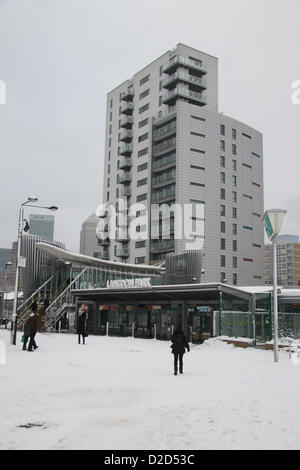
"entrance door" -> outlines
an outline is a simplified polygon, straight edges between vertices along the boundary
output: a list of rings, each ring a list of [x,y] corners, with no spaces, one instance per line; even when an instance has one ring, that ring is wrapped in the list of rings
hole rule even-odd
[[[213,313],[211,307],[195,306],[192,308],[188,308],[188,314],[189,322],[191,329],[192,342],[199,344],[203,343],[207,339],[213,337]]]
[[[202,312],[201,315],[201,328],[202,336],[203,340],[211,338],[213,335],[213,313],[211,312]]]

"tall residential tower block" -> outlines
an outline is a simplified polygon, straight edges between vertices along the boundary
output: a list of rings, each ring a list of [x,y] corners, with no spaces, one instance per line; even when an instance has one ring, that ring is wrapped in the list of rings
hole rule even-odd
[[[117,215],[116,237],[111,228],[111,217],[107,211],[103,212],[104,234],[100,240],[103,258],[130,263],[159,263],[170,253],[180,253],[186,250],[203,249],[203,282],[226,281],[231,284],[245,285],[264,284],[263,181],[263,162],[262,133],[218,111],[218,59],[179,43],[175,49],[166,53],[113,90],[107,96],[106,135],[103,201],[115,207],[120,211],[120,199],[126,201],[130,211],[127,224]],[[133,220],[135,237],[130,236],[129,226]],[[157,213],[157,204],[162,209]],[[170,215],[167,210],[173,206]]]

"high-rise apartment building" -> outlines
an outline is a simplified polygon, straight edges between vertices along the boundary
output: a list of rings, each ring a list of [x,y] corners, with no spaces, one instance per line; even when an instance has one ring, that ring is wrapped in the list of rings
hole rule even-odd
[[[7,282],[8,280],[7,275],[10,268],[11,267],[7,264],[11,262],[12,251],[11,249],[1,248],[0,249],[0,290],[8,290],[10,287]]]
[[[115,216],[108,211],[103,211],[103,234],[101,240],[103,258],[131,263],[159,263],[170,253],[180,253],[186,250],[203,249],[203,282],[217,282],[226,280],[231,284],[247,285],[264,283],[264,237],[262,219],[263,211],[263,158],[261,133],[238,121],[218,112],[218,59],[179,43],[174,50],[167,52],[113,90],[107,95],[106,133],[103,202],[118,209],[116,228],[112,222]],[[126,221],[123,216],[126,211],[130,218]]]
[[[12,249],[0,248],[0,269],[5,269],[7,263],[11,261]]]
[[[300,287],[300,245],[298,236],[288,235],[279,235],[276,240],[277,264],[277,279],[278,285],[288,287]],[[273,262],[272,245],[265,245],[265,280],[266,284],[273,284]]]
[[[46,240],[52,242],[54,237],[54,216],[50,215],[30,214],[29,217],[29,234],[44,238]]]

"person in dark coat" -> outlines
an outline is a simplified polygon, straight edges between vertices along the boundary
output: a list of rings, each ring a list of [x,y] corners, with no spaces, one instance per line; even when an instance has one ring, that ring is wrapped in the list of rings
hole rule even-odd
[[[174,375],[177,375],[178,369],[178,360],[179,362],[179,371],[181,375],[183,372],[183,356],[185,352],[185,349],[190,352],[190,348],[188,342],[184,333],[180,326],[178,326],[175,330],[171,338],[172,345],[171,346],[172,352],[174,355]]]
[[[78,343],[79,344],[81,344],[81,335],[83,339],[83,344],[85,344],[86,332],[86,313],[84,312],[78,317],[77,324]]]
[[[28,349],[29,353],[38,348],[37,344],[36,346],[35,337],[38,330],[38,316],[36,313],[32,312],[29,317],[26,321],[24,327],[24,337],[23,350],[26,350],[28,339],[30,339]]]

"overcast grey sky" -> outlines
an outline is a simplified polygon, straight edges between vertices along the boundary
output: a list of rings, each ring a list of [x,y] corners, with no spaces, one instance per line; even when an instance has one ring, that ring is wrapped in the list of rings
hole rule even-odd
[[[78,251],[81,224],[102,200],[102,169],[103,165],[106,93],[180,42],[218,57],[219,61],[219,93],[220,112],[249,124],[264,133],[265,208],[282,207],[288,210],[282,232],[300,235],[299,203],[300,199],[300,105],[292,104],[292,83],[300,78],[300,0],[186,0],[182,2],[175,0],[39,0],[0,0],[0,80],[5,81],[7,89],[6,105],[0,105],[0,151],[1,161],[0,184],[1,191],[0,206],[0,247],[9,247],[16,236],[19,205],[30,195],[37,195],[41,204],[57,204],[61,209],[56,213],[55,238],[66,243],[69,249]]]

